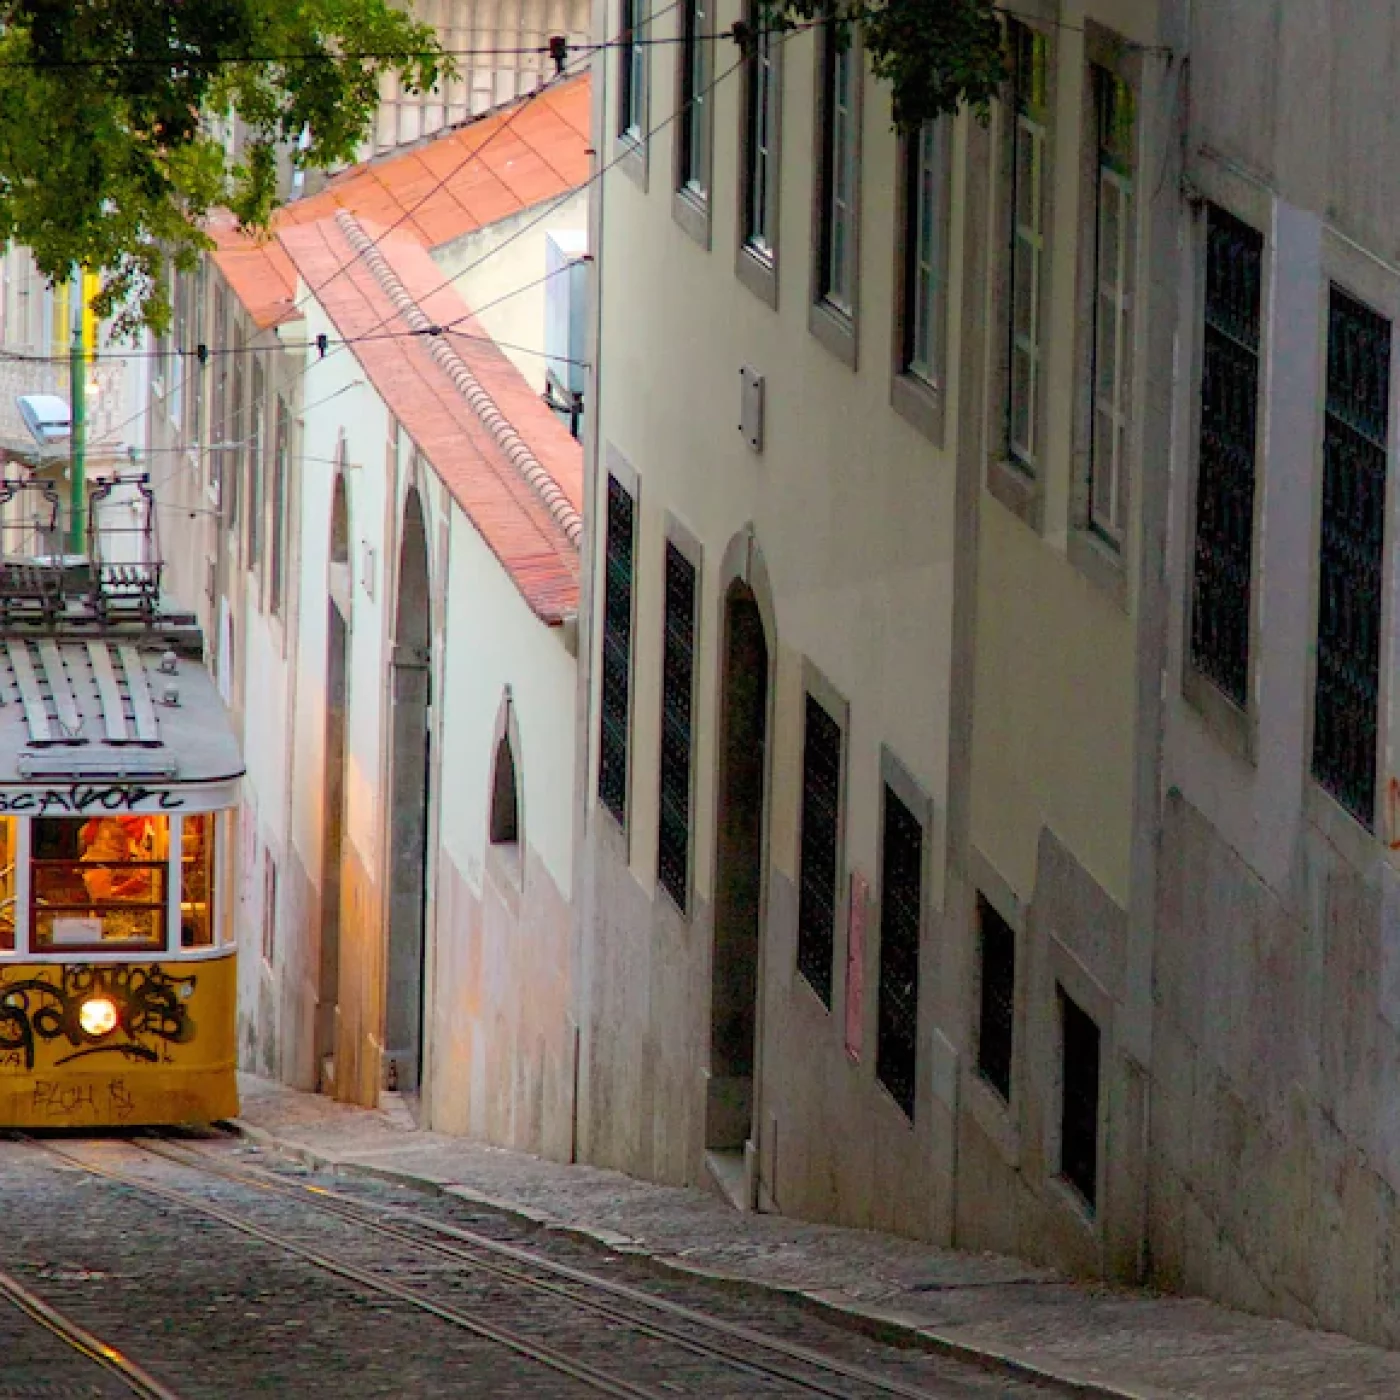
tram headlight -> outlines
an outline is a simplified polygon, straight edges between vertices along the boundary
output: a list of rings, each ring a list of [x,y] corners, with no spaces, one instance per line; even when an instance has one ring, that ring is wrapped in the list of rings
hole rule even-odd
[[[105,997],[92,997],[82,1003],[79,1009],[79,1022],[84,1032],[91,1037],[100,1038],[114,1031],[118,1024],[118,1011],[113,1001]]]

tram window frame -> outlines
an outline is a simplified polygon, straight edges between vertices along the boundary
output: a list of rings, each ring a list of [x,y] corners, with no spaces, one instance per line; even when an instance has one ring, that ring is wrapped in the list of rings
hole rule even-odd
[[[200,952],[217,948],[221,942],[221,861],[219,857],[220,828],[215,811],[182,814],[178,821],[178,843],[171,837],[172,862],[178,863],[179,873],[178,887],[171,883],[178,901],[179,919],[173,928],[178,929],[178,941],[171,951]],[[199,938],[197,927],[188,942],[186,938],[187,923],[196,901],[190,898],[190,861],[199,857],[188,852],[189,834],[195,824],[204,824],[202,857],[205,875],[203,937]]]
[[[27,847],[27,946],[30,953],[54,956],[84,953],[167,953],[171,922],[171,843],[180,839],[178,820],[162,813],[122,814],[101,813],[96,816],[47,816],[30,818]],[[64,871],[77,875],[88,898],[56,904],[50,900],[43,908],[54,911],[55,922],[61,911],[85,920],[105,919],[113,914],[141,912],[150,915],[153,936],[140,938],[106,937],[105,926],[95,939],[57,940],[51,923],[47,938],[40,933],[41,870]],[[100,832],[83,839],[81,832],[92,822],[135,820],[150,823],[154,851],[164,846],[164,857],[145,860],[86,860]],[[150,871],[156,896],[145,900],[113,898],[110,891],[104,896],[95,893],[89,879],[100,871],[121,869]],[[88,849],[74,856],[37,856],[44,826],[68,827],[76,838],[89,842]]]
[[[21,820],[12,816],[0,816],[0,958],[16,955],[23,951],[24,921],[22,917],[26,882],[22,879]],[[7,931],[3,923],[5,909],[10,910],[10,925]]]

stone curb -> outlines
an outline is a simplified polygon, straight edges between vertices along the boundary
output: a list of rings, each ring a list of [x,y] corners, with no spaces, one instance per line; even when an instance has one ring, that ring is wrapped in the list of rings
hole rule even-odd
[[[451,1196],[501,1212],[505,1215],[633,1259],[666,1273],[716,1284],[739,1291],[781,1296],[840,1325],[878,1339],[916,1346],[980,1368],[1091,1400],[1165,1400],[1165,1392],[1133,1390],[1056,1371],[1040,1363],[926,1327],[892,1310],[863,1305],[816,1290],[703,1267],[653,1250],[613,1231],[570,1223],[518,1203],[494,1198],[469,1187],[404,1170],[355,1161],[287,1139],[239,1118],[227,1122],[241,1138],[269,1147],[309,1167],[382,1181],[426,1194]]]

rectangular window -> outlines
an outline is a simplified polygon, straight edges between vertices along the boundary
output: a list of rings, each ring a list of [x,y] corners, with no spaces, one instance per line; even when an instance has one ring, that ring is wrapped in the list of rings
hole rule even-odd
[[[103,815],[91,818],[55,817],[34,818],[31,827],[31,942],[34,950],[111,950],[114,945],[153,951],[165,948],[168,906],[169,818],[163,815]]]
[[[984,896],[978,895],[978,908],[980,940],[980,1001],[977,1070],[1003,1099],[1010,1103],[1014,1022],[1015,986],[1015,933]]]
[[[230,407],[225,417],[225,441],[239,444],[227,452],[225,459],[222,506],[224,527],[230,531],[237,530],[241,491],[241,483],[246,455],[244,443],[248,428],[244,394],[246,383],[246,343],[244,330],[240,327],[234,337],[233,346]]]
[[[916,1079],[920,937],[922,919],[924,831],[919,821],[888,785],[884,789],[884,823],[881,868],[880,949],[876,1074],[908,1117],[914,1117]]]
[[[710,35],[710,0],[684,0],[682,23],[681,96],[678,187],[700,201],[707,197],[709,181],[709,120],[712,42]]]
[[[1318,782],[1368,829],[1374,829],[1379,700],[1379,664],[1382,611],[1391,337],[1391,323],[1335,286],[1330,288],[1316,657],[1316,684],[1312,771]]]
[[[269,969],[275,965],[277,936],[278,875],[276,863],[270,851],[264,850],[262,944],[262,957]]]
[[[197,269],[187,277],[190,300],[189,334],[194,343],[188,346],[185,363],[189,379],[189,391],[186,397],[184,429],[185,443],[191,446],[199,443],[205,422],[205,398],[208,369],[207,345],[202,358],[198,351],[204,342],[206,277],[203,262]]]
[[[1058,991],[1061,1031],[1061,1100],[1060,1175],[1078,1191],[1091,1210],[1097,1203],[1097,1158],[1100,1084],[1100,1031],[1096,1023],[1060,987]]]
[[[1120,550],[1126,538],[1128,470],[1127,455],[1133,298],[1135,101],[1130,85],[1097,65],[1091,69],[1094,90],[1097,148],[1094,247],[1095,255],[1093,330],[1090,384],[1092,402],[1089,455],[1089,527],[1105,541]]]
[[[281,614],[284,599],[285,583],[285,555],[288,529],[287,506],[291,427],[290,415],[284,400],[279,395],[276,405],[275,439],[269,497],[270,516],[269,527],[270,558],[269,607],[273,614]]]
[[[17,893],[16,878],[18,821],[11,817],[0,817],[0,953],[15,952],[17,947]]]
[[[215,813],[185,815],[181,821],[181,947],[211,947],[215,941],[215,821]]]
[[[599,798],[625,828],[627,815],[627,776],[629,743],[635,535],[635,504],[630,493],[610,474],[608,482],[600,711]]]
[[[1049,124],[1049,42],[1047,36],[1013,20],[1008,25],[1012,59],[1012,123],[1008,155],[1010,226],[1008,285],[1007,448],[1011,459],[1033,474],[1041,465],[1040,420],[1043,369],[1042,284],[1047,264],[1047,212],[1046,164]]]
[[[696,567],[672,542],[666,543],[665,602],[658,851],[658,880],[683,912],[687,910],[690,848],[690,810],[693,731],[694,652],[696,621]]]
[[[836,916],[843,738],[840,725],[810,693],[806,696],[801,821],[799,917],[797,964],[800,972],[827,1007],[831,1005]]]
[[[1192,665],[1240,709],[1247,709],[1256,469],[1256,438],[1259,398],[1263,238],[1260,233],[1212,204],[1206,214],[1202,361],[1190,644]]]
[[[946,119],[927,121],[906,142],[905,252],[903,325],[904,329],[903,370],[932,387],[940,387],[943,372],[941,334],[946,288],[946,252],[945,233],[950,184],[949,135]]]
[[[857,86],[859,79],[859,55],[852,40],[827,30],[822,41],[822,137],[818,299],[848,319],[854,317],[856,262],[856,219],[855,196],[858,132],[857,125]]]
[[[620,87],[618,134],[640,142],[645,132],[646,47],[645,38],[647,0],[622,0],[621,17],[621,43],[619,49]]]
[[[228,300],[222,286],[216,286],[213,293],[212,343],[218,352],[213,359],[209,432],[205,445],[209,488],[215,503],[220,502],[225,458],[220,444],[227,440],[227,416],[229,397],[230,356],[224,352],[228,344]]]
[[[743,239],[745,247],[762,260],[772,262],[775,244],[776,214],[777,51],[774,34],[757,0],[748,0],[746,20],[754,36],[752,53],[748,57],[744,123]]]
[[[246,502],[247,556],[248,568],[256,569],[260,562],[262,546],[266,431],[266,375],[260,360],[255,356],[252,372],[252,399],[250,405],[247,498]]]

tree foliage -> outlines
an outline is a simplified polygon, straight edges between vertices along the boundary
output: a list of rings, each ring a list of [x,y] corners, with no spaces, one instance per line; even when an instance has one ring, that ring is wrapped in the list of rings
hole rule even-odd
[[[913,130],[927,120],[968,106],[983,116],[1006,75],[1002,32],[993,0],[761,0],[767,22],[786,28],[798,23],[823,20],[835,26],[839,42],[848,42],[852,30],[858,31],[875,75],[890,85],[894,123],[900,130]]]
[[[0,237],[29,245],[44,276],[59,282],[78,264],[103,274],[98,314],[115,317],[118,332],[130,332],[143,322],[162,330],[170,314],[164,271],[167,255],[188,268],[208,243],[199,222],[213,207],[228,206],[246,226],[265,227],[276,200],[278,151],[301,145],[294,158],[311,168],[352,160],[377,108],[381,74],[391,70],[411,91],[431,88],[447,68],[433,30],[380,0],[10,0],[0,25]],[[238,116],[238,143],[230,141],[232,112]]]

